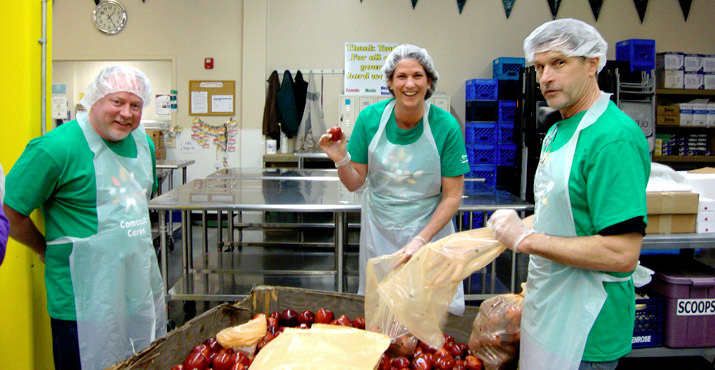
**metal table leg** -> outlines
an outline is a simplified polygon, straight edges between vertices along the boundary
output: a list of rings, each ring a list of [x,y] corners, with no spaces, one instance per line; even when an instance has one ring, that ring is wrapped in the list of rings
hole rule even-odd
[[[335,263],[337,291],[341,293],[344,291],[343,283],[344,265],[344,258],[343,254],[344,250],[344,224],[345,216],[343,212],[334,212],[335,232]]]

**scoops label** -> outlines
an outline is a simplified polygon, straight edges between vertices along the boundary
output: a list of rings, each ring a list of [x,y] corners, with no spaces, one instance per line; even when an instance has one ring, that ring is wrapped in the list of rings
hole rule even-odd
[[[711,315],[715,315],[715,298],[704,298],[702,299],[678,299],[677,303],[676,316],[688,316]]]

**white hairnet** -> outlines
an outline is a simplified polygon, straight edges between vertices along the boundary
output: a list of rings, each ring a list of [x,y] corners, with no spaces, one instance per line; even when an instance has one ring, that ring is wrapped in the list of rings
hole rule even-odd
[[[80,102],[86,109],[90,109],[98,100],[109,94],[120,92],[131,92],[143,100],[143,106],[146,106],[151,99],[151,87],[150,82],[146,75],[137,69],[132,67],[120,65],[114,65],[105,68],[98,74],[93,82],[88,86],[83,97]]]
[[[435,90],[439,75],[437,71],[435,70],[433,60],[426,50],[415,45],[409,44],[402,44],[394,48],[386,58],[385,62],[382,68],[385,78],[388,85],[396,67],[399,62],[406,59],[418,61],[422,65],[431,81],[430,87],[425,96],[425,99],[430,98]]]
[[[576,56],[599,59],[599,63],[598,72],[606,65],[606,56],[608,44],[594,27],[582,21],[574,19],[568,18],[546,22],[534,30],[524,41],[523,48],[527,62],[533,62],[535,53],[551,51],[558,51],[569,57]]]

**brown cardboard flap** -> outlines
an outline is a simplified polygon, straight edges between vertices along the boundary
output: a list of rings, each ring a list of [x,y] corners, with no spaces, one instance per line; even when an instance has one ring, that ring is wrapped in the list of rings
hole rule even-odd
[[[646,192],[647,208],[647,212],[650,220],[650,215],[669,214],[696,214],[698,211],[698,204],[699,196],[697,193],[689,192]]]
[[[656,111],[657,115],[679,115],[680,113],[680,107],[676,105],[659,105],[656,107]]]
[[[711,167],[702,167],[704,168],[700,168],[688,171],[688,173],[705,174],[715,174],[715,168]]]
[[[648,224],[646,230],[646,234],[660,234],[683,233],[691,233],[695,232],[695,223],[697,216],[696,214],[679,214],[675,215],[648,215]]]

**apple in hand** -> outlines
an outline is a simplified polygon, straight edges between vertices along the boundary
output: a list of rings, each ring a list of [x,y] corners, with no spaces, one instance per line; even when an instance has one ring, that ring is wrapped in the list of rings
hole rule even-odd
[[[332,126],[334,127],[330,128],[329,133],[331,136],[331,140],[335,142],[339,141],[341,138],[343,133],[341,128],[338,126]]]

